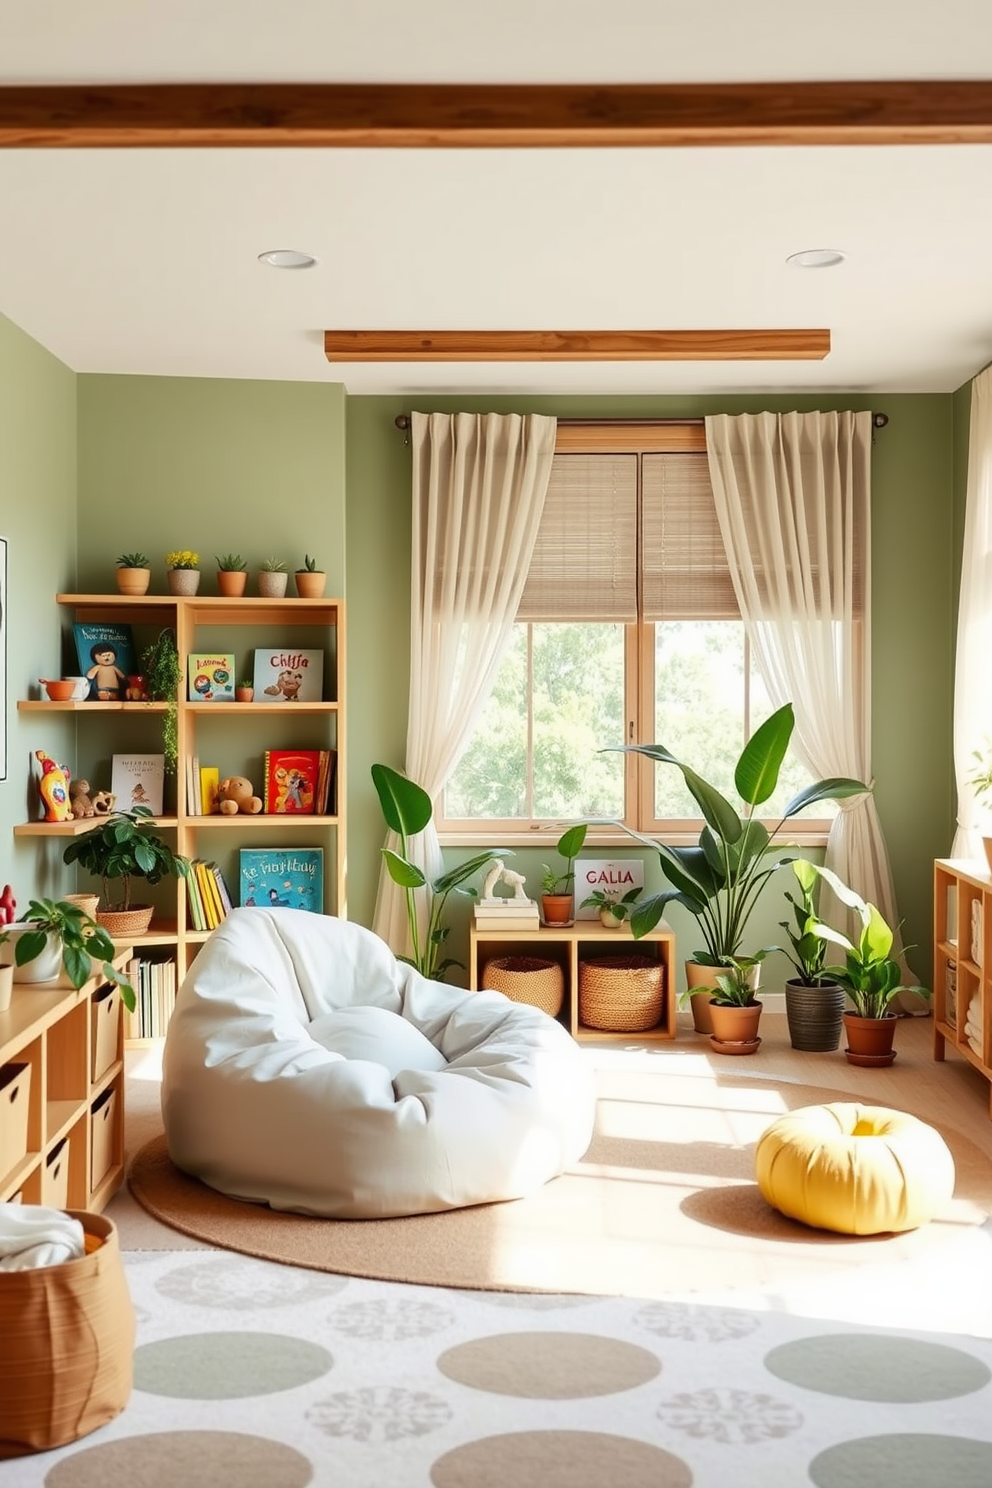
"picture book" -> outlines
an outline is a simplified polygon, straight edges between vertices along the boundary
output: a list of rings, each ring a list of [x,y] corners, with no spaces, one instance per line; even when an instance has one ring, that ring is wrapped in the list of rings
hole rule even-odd
[[[111,790],[115,797],[117,809],[126,811],[138,806],[145,807],[158,817],[163,814],[164,770],[164,754],[116,754],[112,756]]]
[[[199,771],[199,814],[206,815],[215,814],[217,807],[217,794],[220,780],[219,767],[213,766],[200,766]]]
[[[89,683],[88,701],[119,701],[124,699],[129,677],[137,674],[132,627],[127,624],[96,622],[75,622],[73,631],[80,675],[86,677]]]
[[[188,695],[189,701],[234,702],[235,668],[235,656],[231,653],[215,653],[189,653],[187,659]]]
[[[321,650],[301,650],[274,647],[254,650],[254,702],[301,702],[320,701],[322,697],[324,655]]]
[[[644,862],[640,859],[604,860],[579,858],[575,863],[574,898],[576,919],[590,920],[599,918],[599,910],[596,905],[582,906],[582,901],[597,889],[619,900],[629,891],[635,888],[644,889]]]
[[[241,906],[288,907],[323,913],[323,849],[284,848],[240,849],[240,902]]]
[[[320,750],[295,750],[282,749],[264,751],[264,782],[263,811],[270,814],[314,814],[320,756]]]

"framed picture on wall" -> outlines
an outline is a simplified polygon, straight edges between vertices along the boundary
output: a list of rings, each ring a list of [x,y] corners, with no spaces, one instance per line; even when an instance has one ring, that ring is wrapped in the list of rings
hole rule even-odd
[[[7,699],[6,684],[7,670],[6,666],[7,656],[7,540],[0,537],[0,780],[5,780],[7,775]]]

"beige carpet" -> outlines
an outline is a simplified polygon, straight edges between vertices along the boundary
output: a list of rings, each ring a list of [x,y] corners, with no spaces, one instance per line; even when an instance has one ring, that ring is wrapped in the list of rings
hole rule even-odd
[[[225,1198],[178,1171],[170,1162],[161,1135],[144,1144],[132,1162],[128,1180],[135,1199],[155,1218],[205,1244],[307,1268],[375,1279],[484,1290],[542,1291],[643,1297],[769,1287],[851,1273],[864,1286],[872,1267],[914,1262],[956,1243],[986,1221],[992,1206],[992,1162],[968,1138],[935,1122],[954,1156],[958,1176],[954,1198],[930,1225],[905,1235],[858,1239],[811,1231],[784,1218],[764,1203],[753,1180],[753,1144],[770,1121],[784,1110],[852,1096],[836,1089],[719,1073],[706,1075],[601,1069],[600,1098],[595,1139],[582,1163],[529,1199],[449,1213],[391,1220],[342,1222],[287,1215]]]

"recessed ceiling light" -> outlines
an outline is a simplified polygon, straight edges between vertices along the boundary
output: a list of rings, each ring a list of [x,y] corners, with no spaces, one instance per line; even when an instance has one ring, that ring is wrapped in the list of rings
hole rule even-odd
[[[814,269],[835,267],[844,261],[846,256],[841,250],[824,248],[818,249],[804,250],[791,255],[785,260],[789,264],[797,267]]]
[[[274,268],[285,269],[307,269],[313,267],[316,263],[316,258],[302,251],[287,249],[265,251],[258,256],[261,263]]]

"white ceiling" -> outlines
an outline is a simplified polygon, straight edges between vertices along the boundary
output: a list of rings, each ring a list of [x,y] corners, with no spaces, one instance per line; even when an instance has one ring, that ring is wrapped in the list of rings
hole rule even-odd
[[[760,390],[949,391],[992,360],[992,146],[581,150],[0,150],[0,310],[76,371],[342,382],[353,392],[685,393]],[[401,0],[356,0],[345,15],[333,0],[303,0],[283,9],[261,0],[48,0],[43,6],[0,0],[0,84],[127,81],[608,82],[992,77],[992,23],[987,0],[836,0],[828,12],[774,0],[644,0]],[[575,329],[823,327],[831,329],[834,347],[824,362],[390,365],[329,365],[322,352],[323,329]],[[259,266],[256,255],[273,247],[303,247],[319,259],[315,270],[283,274]],[[833,271],[799,271],[784,262],[790,252],[823,245],[845,250],[848,261]]]

